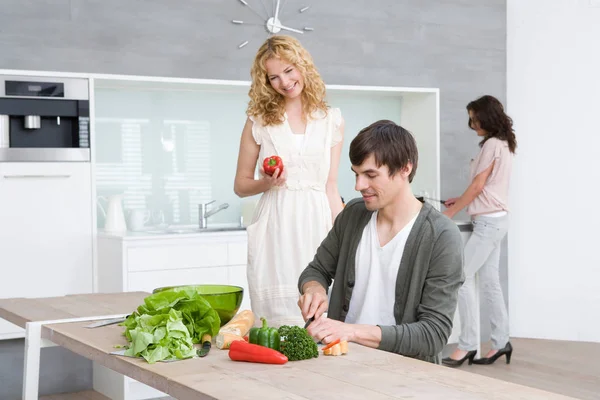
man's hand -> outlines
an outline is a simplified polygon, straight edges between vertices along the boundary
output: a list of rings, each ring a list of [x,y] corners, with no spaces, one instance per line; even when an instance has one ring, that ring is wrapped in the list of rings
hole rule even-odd
[[[341,340],[354,341],[354,325],[349,324],[324,317],[317,319],[308,326],[307,330],[310,336],[320,341],[324,344],[328,344],[338,339]]]
[[[317,282],[307,282],[303,288],[303,293],[298,302],[298,306],[300,307],[302,315],[305,321],[313,317],[315,320],[319,319],[324,312],[328,310],[328,298],[325,289]]]

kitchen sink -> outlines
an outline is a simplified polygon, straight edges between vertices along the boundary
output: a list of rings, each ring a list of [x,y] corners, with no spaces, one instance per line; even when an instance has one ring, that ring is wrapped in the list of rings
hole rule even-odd
[[[238,225],[215,225],[205,228],[201,229],[196,226],[173,226],[165,228],[161,228],[146,230],[145,233],[152,234],[162,235],[169,234],[191,234],[204,233],[219,232],[238,231],[242,231],[246,229]]]

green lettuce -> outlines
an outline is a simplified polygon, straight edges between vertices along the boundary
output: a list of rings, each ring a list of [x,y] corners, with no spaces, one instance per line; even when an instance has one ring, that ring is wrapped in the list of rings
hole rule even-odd
[[[184,287],[182,288],[173,288],[150,295],[144,299],[144,304],[139,306],[122,324],[126,328],[124,334],[129,343],[125,352],[125,356],[142,357],[149,363],[179,359],[192,358],[195,353],[193,345],[201,342],[203,335],[208,334],[215,337],[220,329],[220,319],[217,313],[205,299],[200,296],[193,287]]]

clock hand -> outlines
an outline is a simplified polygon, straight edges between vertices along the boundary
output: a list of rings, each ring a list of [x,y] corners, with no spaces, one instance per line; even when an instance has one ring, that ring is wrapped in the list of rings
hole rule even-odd
[[[274,16],[274,20],[275,22],[278,21],[278,17],[280,4],[280,0],[277,0],[275,12]]]
[[[247,7],[262,20],[264,20],[264,17],[259,13],[252,7],[248,4],[246,0],[239,0],[243,5]]]
[[[297,33],[302,34],[304,33],[303,31],[288,27],[284,26],[280,24],[274,23],[273,26],[285,30],[291,31]]]

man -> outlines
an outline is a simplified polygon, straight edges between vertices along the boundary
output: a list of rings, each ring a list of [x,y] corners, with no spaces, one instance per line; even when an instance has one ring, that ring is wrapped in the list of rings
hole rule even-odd
[[[418,154],[415,140],[408,131],[392,122],[383,120],[376,122],[359,133],[350,145],[350,160],[356,176],[356,190],[361,192],[362,199],[353,199],[338,216],[333,227],[318,249],[313,260],[299,277],[300,298],[298,304],[305,319],[316,318],[308,327],[309,334],[325,344],[340,339],[436,363],[440,363],[440,354],[451,332],[458,291],[463,281],[463,246],[459,230],[451,220],[426,203],[422,204],[413,194],[410,185],[417,170]],[[329,305],[327,293],[333,278],[334,282]],[[327,317],[322,315],[329,308]]]

